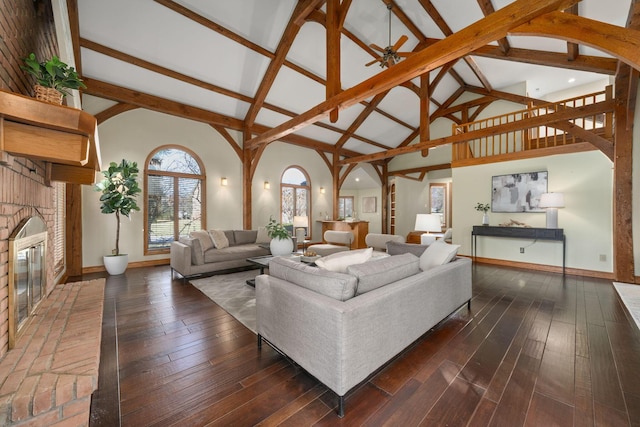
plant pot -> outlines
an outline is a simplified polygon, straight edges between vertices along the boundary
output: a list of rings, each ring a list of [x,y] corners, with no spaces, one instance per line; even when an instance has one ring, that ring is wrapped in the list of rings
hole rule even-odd
[[[488,214],[484,213],[482,219],[482,225],[489,225],[489,218]]]
[[[293,253],[293,241],[289,238],[284,239],[272,238],[270,242],[270,250],[272,255],[276,256],[287,255]]]
[[[34,85],[35,98],[38,100],[58,105],[62,105],[63,96],[64,95],[57,90],[53,88],[46,87],[39,85]]]
[[[103,260],[105,267],[107,271],[110,275],[118,275],[122,274],[126,271],[128,264],[128,254],[123,254],[119,255],[113,255],[103,256]]]

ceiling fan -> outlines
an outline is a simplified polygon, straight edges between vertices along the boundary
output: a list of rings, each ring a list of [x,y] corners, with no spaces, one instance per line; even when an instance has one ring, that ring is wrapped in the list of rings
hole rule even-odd
[[[383,48],[375,44],[368,45],[373,49],[379,51],[381,55],[365,65],[369,66],[379,62],[380,67],[389,67],[397,63],[404,57],[410,56],[411,52],[399,52],[400,47],[408,40],[408,36],[403,35],[397,40],[395,44],[391,45],[391,14],[392,4],[388,4],[387,8],[389,12],[389,20],[388,25],[389,29],[388,34],[388,47]]]

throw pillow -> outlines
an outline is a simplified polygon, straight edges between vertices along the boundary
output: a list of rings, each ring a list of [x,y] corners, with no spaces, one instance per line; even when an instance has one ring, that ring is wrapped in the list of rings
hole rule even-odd
[[[420,268],[425,271],[437,266],[446,264],[455,258],[460,245],[455,245],[449,244],[441,240],[438,240],[430,245],[420,257]]]
[[[229,241],[226,236],[223,230],[210,230],[209,233],[214,244],[217,249],[222,249],[228,247],[229,247]]]
[[[190,237],[198,240],[199,241],[202,253],[203,253],[209,249],[213,248],[214,244],[208,232],[204,230],[194,231],[190,233]]]
[[[315,261],[316,265],[327,270],[337,272],[345,273],[350,265],[359,264],[363,263],[369,260],[372,256],[373,248],[368,248],[366,249],[338,252],[327,256],[322,257]]]
[[[419,258],[410,253],[400,255],[390,256],[380,259],[373,258],[369,261],[361,264],[349,266],[347,272],[354,275],[358,278],[358,283],[356,291],[356,295],[371,291],[386,285],[416,274],[420,272],[419,263]]]
[[[391,255],[398,255],[406,253],[411,253],[418,257],[421,256],[428,246],[426,245],[415,244],[407,243],[403,243],[390,241],[386,243],[387,252]]]
[[[262,226],[264,227],[259,227],[257,231],[257,235],[255,243],[258,244],[263,244],[270,243],[271,239],[268,234],[266,227]]]
[[[346,301],[354,296],[357,284],[357,280],[355,276],[325,270],[320,268],[309,266],[307,264],[284,257],[274,257],[269,264],[269,275],[287,281],[296,285],[337,300],[342,301]]]

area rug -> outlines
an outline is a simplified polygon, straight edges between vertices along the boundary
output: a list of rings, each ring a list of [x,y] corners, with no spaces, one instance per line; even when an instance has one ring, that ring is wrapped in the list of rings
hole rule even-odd
[[[198,289],[249,329],[256,334],[255,288],[246,284],[247,279],[255,278],[259,274],[259,270],[250,270],[234,273],[216,275],[189,281]]]
[[[640,330],[640,285],[630,284],[626,283],[614,282],[614,286],[619,295]]]

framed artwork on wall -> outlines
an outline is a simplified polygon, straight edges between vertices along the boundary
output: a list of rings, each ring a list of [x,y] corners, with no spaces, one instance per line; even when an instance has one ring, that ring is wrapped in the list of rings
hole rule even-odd
[[[548,171],[539,171],[537,172],[532,172],[501,175],[492,177],[492,187],[491,208],[492,212],[544,212],[544,209],[539,208],[539,203],[541,195],[547,192],[548,184]]]
[[[363,197],[362,200],[362,212],[365,213],[375,213],[377,209],[377,199],[374,195],[373,197]]]

